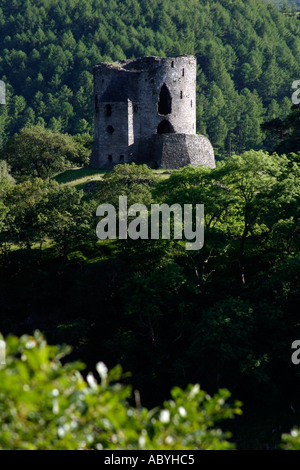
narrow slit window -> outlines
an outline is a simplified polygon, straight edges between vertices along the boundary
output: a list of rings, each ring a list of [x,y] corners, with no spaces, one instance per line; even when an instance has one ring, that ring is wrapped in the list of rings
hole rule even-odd
[[[174,61],[171,62],[171,67],[174,68]]]
[[[105,111],[106,117],[110,117],[112,114],[112,106],[110,104],[106,104],[108,105],[105,105]]]
[[[183,97],[183,92],[181,90],[180,95],[180,99],[184,98]]]
[[[120,163],[124,163],[124,155],[120,155],[119,161]]]
[[[112,127],[111,125],[107,127],[107,131],[109,134],[113,134],[114,132],[114,130],[113,125]]]
[[[99,112],[99,108],[98,97],[99,96],[95,95],[95,110],[97,114]]]
[[[182,75],[184,78],[185,73],[185,69],[183,67],[182,71]]]
[[[191,109],[193,106],[193,101],[191,99]]]

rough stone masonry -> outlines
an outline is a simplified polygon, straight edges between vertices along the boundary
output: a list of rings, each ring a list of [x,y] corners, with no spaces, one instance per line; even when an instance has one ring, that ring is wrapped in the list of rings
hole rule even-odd
[[[94,144],[90,166],[94,168],[109,169],[119,163],[146,163],[153,168],[177,169],[190,164],[194,166],[203,165],[215,168],[214,152],[210,141],[204,136],[196,134],[196,57],[189,55],[170,58],[146,57],[133,60],[121,61],[113,64],[101,63],[94,68],[95,114],[95,129]]]

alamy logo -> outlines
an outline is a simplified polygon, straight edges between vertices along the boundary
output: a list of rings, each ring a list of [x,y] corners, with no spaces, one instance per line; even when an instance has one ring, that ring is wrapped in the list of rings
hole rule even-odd
[[[296,340],[292,343],[291,348],[295,350],[292,355],[291,358],[293,364],[295,365],[299,365],[300,363],[300,340]]]
[[[204,244],[204,204],[196,204],[193,218],[193,204],[184,204],[183,208],[178,204],[174,204],[170,206],[166,204],[151,204],[150,215],[146,206],[142,204],[134,204],[129,207],[127,207],[127,196],[119,196],[118,218],[117,212],[114,206],[110,204],[102,204],[97,207],[96,215],[102,218],[97,225],[96,231],[98,238],[102,240],[107,239],[125,239],[130,238],[134,240],[141,239],[146,240],[171,239],[171,237],[176,240],[187,240],[185,244],[186,250],[200,250]]]
[[[0,80],[0,104],[6,104],[6,86],[4,82]]]
[[[0,339],[0,366],[6,364],[6,344],[4,340]]]
[[[300,104],[300,80],[295,80],[292,84],[292,88],[297,90],[292,94],[292,102],[295,106],[296,105]]]

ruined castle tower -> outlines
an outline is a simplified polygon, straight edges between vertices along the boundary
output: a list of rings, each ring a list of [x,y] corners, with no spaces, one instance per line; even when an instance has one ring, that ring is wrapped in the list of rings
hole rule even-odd
[[[206,137],[196,134],[196,57],[188,55],[170,58],[147,57],[110,64],[102,63],[94,67],[95,113],[95,132],[94,145],[91,161],[91,167],[102,169],[109,169],[120,163],[140,162],[156,168],[178,168],[188,165],[197,166],[201,164],[211,167],[215,166],[214,154],[212,146]]]

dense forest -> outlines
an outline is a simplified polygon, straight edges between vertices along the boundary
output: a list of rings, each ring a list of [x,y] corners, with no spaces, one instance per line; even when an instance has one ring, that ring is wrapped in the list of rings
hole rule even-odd
[[[300,367],[291,361],[293,341],[299,340],[299,299],[300,105],[291,106],[292,82],[300,78],[300,22],[295,10],[286,6],[281,10],[262,0],[172,0],[23,0],[2,0],[0,10],[0,77],[7,85],[7,104],[0,107],[0,348],[3,334],[7,345],[7,364],[0,368],[0,449],[265,449],[300,448]],[[215,169],[188,166],[179,170],[153,170],[144,165],[122,164],[107,172],[88,168],[93,132],[93,96],[92,69],[99,61],[112,61],[146,55],[168,56],[187,53],[198,56],[197,122],[199,131],[211,138],[218,159]],[[128,196],[128,204],[205,204],[205,245],[200,251],[186,251],[184,240],[98,240],[96,209],[101,202],[118,206],[118,196]]]
[[[8,107],[0,109],[0,147],[12,135],[26,125],[45,125],[53,130],[75,134],[93,131],[93,99],[92,78],[93,66],[102,61],[111,61],[148,55],[169,56],[188,53],[196,55],[198,62],[197,128],[199,133],[207,135],[213,143],[217,156],[223,156],[230,151],[238,153],[251,149],[271,149],[275,141],[262,131],[260,124],[274,118],[284,118],[290,111],[291,84],[300,75],[300,20],[295,16],[280,13],[271,5],[258,0],[211,1],[181,0],[124,0],[38,0],[2,0],[0,8],[0,77],[8,86]]]
[[[219,163],[216,169],[186,168],[165,174],[137,165],[118,165],[114,171],[100,174],[98,182],[83,184],[79,174],[94,170],[69,169],[53,178],[57,168],[69,158],[71,166],[81,147],[63,139],[57,144],[57,134],[42,128],[25,129],[11,144],[7,152],[18,151],[19,161],[12,174],[4,160],[1,167],[0,205],[1,250],[0,263],[1,331],[20,335],[41,329],[51,344],[68,343],[74,347],[71,358],[83,360],[92,371],[99,359],[110,368],[120,363],[124,370],[133,372],[127,381],[141,394],[143,406],[155,406],[167,398],[171,387],[185,387],[190,383],[199,383],[210,395],[222,388],[230,389],[234,399],[243,401],[243,414],[227,425],[233,433],[233,442],[241,449],[275,449],[282,435],[300,422],[299,369],[291,360],[291,345],[299,336],[299,153],[276,155],[252,150]],[[151,203],[203,203],[205,207],[205,247],[199,251],[186,251],[184,242],[173,240],[96,240],[97,204],[107,202],[118,208],[118,195],[127,195],[129,204],[140,202],[150,207]],[[55,142],[51,172],[48,165],[39,169],[41,178],[29,163],[40,153],[41,161]],[[27,142],[24,152],[21,142]]]

